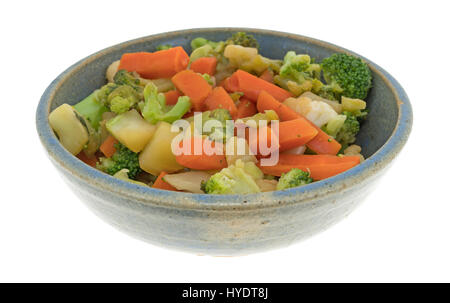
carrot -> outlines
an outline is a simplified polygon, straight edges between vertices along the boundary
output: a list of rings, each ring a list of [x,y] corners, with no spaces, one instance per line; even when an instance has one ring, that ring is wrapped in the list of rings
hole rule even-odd
[[[234,103],[232,99],[223,87],[217,87],[212,90],[212,91],[206,99],[205,98],[204,104],[206,109],[208,110],[212,110],[220,108],[228,110],[233,118],[235,118],[237,111],[236,105]]]
[[[274,82],[273,76],[273,72],[269,69],[266,69],[259,77],[259,78],[269,82],[272,83]]]
[[[287,106],[280,102],[270,94],[265,91],[261,91],[258,97],[257,102],[257,108],[259,112],[264,113],[265,110],[274,110],[278,114],[280,121],[285,121],[297,119],[301,116],[296,112]]]
[[[359,164],[360,160],[360,156],[348,156],[318,155],[304,155],[280,154],[278,164],[273,166],[260,166],[263,173],[278,176],[289,171],[294,168],[298,168],[304,171],[310,172],[311,176],[314,180],[321,180],[339,174]]]
[[[102,153],[108,158],[110,158],[116,151],[115,144],[119,143],[118,142],[112,135],[109,135],[101,145],[99,148]]]
[[[316,137],[307,143],[307,147],[313,151],[318,154],[327,155],[335,155],[340,151],[342,147],[340,143],[312,123],[311,123],[318,131],[318,133]]]
[[[245,98],[241,97],[237,106],[237,110],[236,119],[248,117],[255,115],[258,112],[256,107],[254,103]]]
[[[233,92],[229,86],[229,81],[230,77],[227,77],[221,81],[217,86],[220,86],[224,88],[225,90],[229,92]]]
[[[266,110],[274,110],[278,114],[280,121],[287,121],[301,118],[306,119],[311,126],[315,128],[318,132],[316,136],[312,140],[307,143],[307,147],[318,154],[325,154],[336,155],[339,151],[341,149],[341,145],[333,138],[327,134],[313,123],[308,120],[301,115],[282,103],[279,102],[267,92],[262,91],[259,96],[257,102],[257,108],[259,112],[263,112]]]
[[[127,53],[122,55],[119,66],[119,70],[124,69],[131,72],[134,71],[138,73],[141,77],[151,79],[172,77],[174,75],[178,72],[187,68],[189,61],[189,56],[181,46],[176,47],[151,53],[147,52]]]
[[[212,170],[221,169],[227,167],[226,157],[223,152],[223,144],[216,141],[210,141],[209,139],[200,137],[191,137],[189,142],[185,142],[184,140],[180,142],[180,147],[184,152],[179,155],[176,155],[176,162],[183,166],[191,169],[202,170]],[[210,145],[216,150],[221,150],[223,154],[218,154],[214,153],[210,154],[206,154],[207,150],[204,148],[206,144]],[[194,146],[197,144],[198,147],[201,147],[197,154],[194,153],[197,151]],[[190,149],[189,146],[185,147],[183,143],[190,143]]]
[[[162,171],[157,178],[152,186],[152,188],[154,188],[166,190],[177,191],[177,189],[162,179],[166,174],[167,176],[167,172]]]
[[[209,74],[211,77],[215,74],[217,62],[217,58],[215,57],[201,57],[191,63],[190,68],[192,70],[195,72],[203,74]]]
[[[292,97],[291,93],[269,82],[259,78],[249,73],[242,70],[238,70],[231,75],[226,84],[226,89],[233,92],[240,91],[238,92],[243,92],[245,97],[251,101],[256,102],[261,91],[266,91],[276,99],[279,101],[284,101],[287,97]]]
[[[247,139],[249,147],[251,152],[256,155],[267,156],[272,153],[279,149],[279,140],[276,135],[271,129],[270,127],[267,126],[258,128],[256,137],[249,135],[249,132],[246,132]],[[264,147],[268,150],[261,150],[261,147]]]
[[[202,111],[204,101],[208,96],[212,90],[212,88],[204,78],[198,74],[191,70],[185,70],[178,73],[172,77],[172,81],[177,88],[179,90],[186,95],[189,96],[192,104],[192,108],[196,111]]]
[[[97,157],[95,155],[89,156],[88,156],[83,152],[85,151],[81,151],[76,157],[88,165],[92,167],[96,168],[96,164],[98,161]]]
[[[183,95],[177,90],[171,90],[169,91],[164,93],[166,102],[166,105],[175,105],[177,102],[179,97]]]
[[[280,152],[282,151],[291,149],[295,147],[301,146],[305,144],[314,138],[318,133],[318,132],[306,119],[302,118],[281,122],[279,124],[279,132],[278,136],[279,138]]]

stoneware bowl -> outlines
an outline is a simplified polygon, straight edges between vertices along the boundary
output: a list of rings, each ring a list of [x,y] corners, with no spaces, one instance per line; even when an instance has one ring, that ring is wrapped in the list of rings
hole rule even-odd
[[[105,71],[109,64],[119,59],[124,52],[154,51],[159,44],[182,45],[189,54],[191,39],[201,36],[211,40],[224,40],[236,31],[245,31],[255,36],[259,42],[262,55],[272,58],[282,58],[286,51],[292,50],[298,53],[306,53],[320,60],[336,52],[354,53],[332,44],[298,35],[265,30],[241,28],[207,28],[177,31],[150,36],[115,45],[92,55],[74,64],[55,79],[44,92],[37,109],[37,130],[41,141],[51,161],[72,190],[94,213],[121,231],[154,244],[180,250],[211,255],[241,255],[286,246],[325,230],[347,216],[363,201],[403,147],[411,130],[412,122],[412,109],[406,93],[395,79],[380,67],[363,57],[369,65],[373,74],[373,87],[367,100],[370,113],[361,128],[357,143],[362,146],[366,162],[334,177],[297,188],[287,190],[247,195],[216,195],[194,194],[159,190],[137,185],[111,177],[83,163],[63,148],[49,126],[48,119],[49,112],[63,103],[74,104],[105,83]]]

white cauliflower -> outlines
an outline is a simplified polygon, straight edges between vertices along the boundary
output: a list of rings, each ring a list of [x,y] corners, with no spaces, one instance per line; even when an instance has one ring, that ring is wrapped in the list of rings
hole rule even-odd
[[[326,124],[331,120],[335,118],[338,114],[330,105],[322,101],[314,100],[304,96],[297,98],[290,98],[286,99],[283,103],[284,104],[305,117],[310,121],[314,123],[319,128]]]

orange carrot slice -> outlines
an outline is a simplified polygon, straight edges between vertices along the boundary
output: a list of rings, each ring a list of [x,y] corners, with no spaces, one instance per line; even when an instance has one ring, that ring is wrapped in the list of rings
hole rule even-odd
[[[237,106],[237,110],[236,119],[248,117],[250,117],[254,115],[258,112],[256,107],[254,103],[243,97],[241,97]]]
[[[202,111],[204,102],[212,90],[212,88],[204,78],[198,74],[191,70],[185,70],[178,73],[172,77],[172,81],[177,88],[179,90],[185,95],[189,96],[191,101],[193,110],[196,111]]]
[[[119,143],[118,142],[112,135],[109,135],[101,145],[99,148],[100,151],[108,158],[110,158],[116,151],[115,144]]]
[[[169,91],[164,93],[166,102],[166,105],[175,105],[177,102],[179,97],[183,95],[177,90],[171,90]]]
[[[281,122],[279,124],[279,138],[280,152],[304,145],[315,137],[319,133],[306,119],[302,118]]]
[[[278,176],[289,171],[294,168],[297,168],[309,172],[314,180],[320,180],[339,174],[359,164],[360,160],[360,156],[347,156],[317,155],[304,155],[280,154],[278,164],[273,166],[260,166],[261,170],[266,174]]]
[[[227,109],[230,113],[233,118],[235,118],[237,111],[236,105],[234,103],[232,99],[223,87],[215,87],[210,94],[206,99],[204,103],[206,111],[207,110],[212,110],[221,108],[223,109]]]
[[[201,57],[191,63],[190,68],[192,70],[195,72],[203,74],[209,74],[211,77],[215,74],[217,62],[217,58],[215,57]]]
[[[147,52],[127,53],[123,54],[120,60],[119,69],[124,69],[131,72],[134,71],[138,73],[141,77],[149,79],[164,78],[171,77],[180,71],[187,68],[189,61],[189,56],[181,46],[176,47],[151,53]]]
[[[191,169],[202,170],[212,170],[221,169],[227,167],[226,157],[223,152],[223,144],[219,142],[213,141],[208,140],[210,139],[199,137],[191,137],[190,142],[190,148],[186,148],[186,152],[176,156],[176,162],[183,166]],[[214,148],[220,149],[222,150],[222,154],[211,153],[207,154],[207,150],[203,148],[207,144]],[[185,148],[184,143],[189,143],[184,141],[180,141],[180,147],[182,150]],[[197,146],[202,147],[198,150],[198,154],[195,154],[196,150],[195,149],[195,144],[199,144]]]
[[[276,99],[279,101],[284,101],[287,97],[292,97],[291,93],[269,82],[259,78],[249,73],[242,70],[238,70],[232,74],[225,84],[225,88],[230,91],[234,92],[238,91],[243,92],[245,97],[251,101],[256,102],[261,91],[266,91]]]

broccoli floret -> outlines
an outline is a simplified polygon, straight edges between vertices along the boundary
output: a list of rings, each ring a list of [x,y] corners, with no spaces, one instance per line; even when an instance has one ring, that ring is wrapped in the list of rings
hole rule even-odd
[[[157,51],[164,50],[166,50],[172,48],[172,45],[168,44],[162,44],[160,45],[159,45],[156,47]]]
[[[173,106],[166,106],[164,94],[158,92],[157,87],[151,82],[146,85],[143,92],[145,101],[141,111],[144,118],[150,123],[155,124],[159,121],[163,121],[171,123],[182,118],[190,109],[191,105],[190,98],[187,96],[183,96],[179,97],[177,103]]]
[[[359,58],[346,54],[338,53],[340,54],[334,54],[323,60],[321,64],[325,81],[333,87],[340,87],[342,90],[341,95],[351,98],[365,99],[371,86],[372,76],[368,65]]]
[[[274,79],[275,83],[288,90],[297,96],[307,91],[318,92],[323,85],[323,83],[319,80],[321,69],[320,65],[312,62],[309,55],[301,54],[297,54],[293,51],[288,51],[285,56],[278,75]]]
[[[259,48],[259,44],[255,38],[251,35],[244,32],[237,32],[233,34],[231,38],[229,38],[226,42],[226,44],[229,44],[240,45],[244,47],[248,47]]]
[[[341,114],[343,114],[347,117],[345,121],[339,131],[338,131],[336,135],[336,139],[341,145],[344,150],[347,146],[356,141],[356,136],[359,131],[360,127],[360,124],[357,118],[357,116],[347,111],[345,111]]]
[[[110,108],[111,111],[117,114],[123,113],[131,109],[138,103],[141,98],[141,94],[137,91],[131,86],[127,85],[121,85],[114,83],[108,83],[101,88],[94,92],[94,96],[99,102],[105,106]]]
[[[223,169],[219,172],[215,174],[202,185],[204,192],[208,194],[243,194],[256,193],[261,191],[254,179],[250,173],[246,171],[245,163],[238,159],[235,164]]]
[[[110,158],[101,157],[99,163],[97,163],[97,168],[111,175],[115,175],[115,174],[123,169],[127,169],[128,177],[134,180],[141,171],[139,164],[138,154],[132,151],[122,144],[120,143],[115,144],[116,151],[112,157]]]
[[[114,76],[114,83],[118,85],[127,85],[131,87],[137,91],[138,92],[142,92],[144,86],[143,85],[140,79],[129,72],[125,70],[118,70]]]
[[[289,172],[285,173],[282,174],[279,180],[276,188],[277,190],[281,190],[300,186],[308,184],[314,181],[311,177],[309,173],[304,171],[297,168],[292,168]]]

